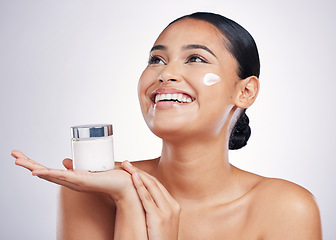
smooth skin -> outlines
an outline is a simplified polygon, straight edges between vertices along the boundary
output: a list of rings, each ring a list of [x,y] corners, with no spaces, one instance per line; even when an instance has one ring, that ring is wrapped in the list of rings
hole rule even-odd
[[[60,211],[58,239],[143,239],[196,240],[200,239],[293,240],[322,240],[319,210],[312,194],[300,186],[284,180],[267,178],[243,171],[231,165],[228,158],[228,141],[231,129],[242,109],[250,107],[256,99],[259,89],[258,77],[252,76],[240,80],[237,74],[237,62],[224,46],[222,34],[211,24],[199,20],[185,19],[171,25],[163,31],[155,43],[149,62],[139,81],[138,91],[141,108],[144,118],[151,131],[162,139],[162,156],[156,159],[130,163],[126,161],[113,170],[100,173],[94,173],[73,171],[71,159],[66,159],[62,162],[68,170],[49,169],[31,160],[17,150],[12,152],[17,164],[30,170],[36,176],[63,186],[60,193]],[[182,91],[189,94],[193,99],[192,103],[180,104],[153,104],[153,92],[160,91]],[[211,86],[204,85],[203,78],[208,73],[219,75],[222,80]]]

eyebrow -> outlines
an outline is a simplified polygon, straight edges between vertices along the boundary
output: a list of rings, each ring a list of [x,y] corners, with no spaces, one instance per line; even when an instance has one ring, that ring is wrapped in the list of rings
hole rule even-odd
[[[195,44],[191,44],[183,46],[184,51],[185,50],[200,49],[204,50],[208,52],[217,58],[217,56],[207,47],[203,45]],[[151,52],[155,50],[167,50],[167,47],[163,45],[156,45],[152,47],[150,51]]]
[[[151,52],[155,50],[167,50],[167,47],[163,45],[156,45],[152,47],[150,51]]]
[[[191,45],[187,45],[183,47],[184,50],[197,49],[202,49],[208,52],[213,55],[213,56],[217,58],[217,56],[207,47],[203,45],[195,44],[189,44]]]

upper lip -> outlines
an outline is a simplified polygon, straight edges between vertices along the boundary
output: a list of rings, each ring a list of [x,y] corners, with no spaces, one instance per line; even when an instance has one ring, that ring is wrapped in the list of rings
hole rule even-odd
[[[194,97],[189,93],[186,91],[180,89],[174,88],[159,88],[155,90],[150,94],[150,98],[154,103],[155,99],[155,96],[158,94],[183,94],[189,96],[192,100],[193,102],[195,99],[195,97]]]

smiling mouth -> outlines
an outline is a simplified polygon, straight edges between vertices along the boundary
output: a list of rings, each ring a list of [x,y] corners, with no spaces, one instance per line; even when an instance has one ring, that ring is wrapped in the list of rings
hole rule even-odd
[[[173,93],[161,94],[159,93],[155,95],[154,102],[155,104],[159,102],[168,101],[180,103],[184,104],[186,103],[190,103],[194,101],[194,99],[190,96],[186,94],[180,93]]]

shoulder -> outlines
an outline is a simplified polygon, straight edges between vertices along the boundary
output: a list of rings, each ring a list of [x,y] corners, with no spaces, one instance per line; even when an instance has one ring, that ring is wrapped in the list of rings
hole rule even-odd
[[[302,187],[286,180],[269,178],[265,178],[255,186],[252,208],[252,211],[255,211],[254,216],[262,222],[265,235],[272,239],[318,239],[321,234],[320,217],[319,209],[314,196],[309,191]],[[266,236],[265,239],[269,239]]]
[[[304,188],[292,182],[286,180],[274,178],[268,178],[264,177],[248,172],[243,171],[239,169],[238,170],[240,174],[239,178],[241,182],[244,182],[247,187],[250,198],[251,206],[256,207],[260,207],[266,211],[271,211],[275,213],[278,211],[283,214],[282,210],[287,210],[284,212],[292,211],[291,216],[296,213],[299,215],[311,213],[317,213],[319,212],[317,204],[314,195]]]
[[[272,202],[273,207],[275,203],[279,207],[283,206],[287,208],[289,207],[293,207],[299,211],[302,207],[306,210],[311,207],[312,208],[318,207],[317,206],[314,195],[304,188],[292,182],[281,179],[269,178],[264,178],[256,185],[255,189],[258,194],[256,198],[261,197],[265,200]]]

